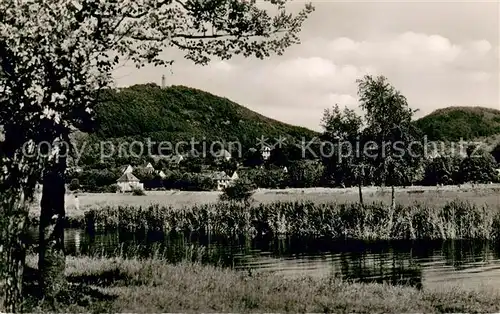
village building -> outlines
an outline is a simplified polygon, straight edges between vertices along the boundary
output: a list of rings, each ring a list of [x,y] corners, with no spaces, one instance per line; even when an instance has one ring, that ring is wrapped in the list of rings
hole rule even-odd
[[[129,173],[131,174],[132,173],[134,169],[131,165],[128,165],[121,168],[121,170],[122,174]]]
[[[176,166],[180,164],[185,158],[182,155],[178,154],[179,155],[174,155],[170,156],[168,160],[170,165]]]
[[[232,176],[231,175],[231,180],[234,181],[239,179],[239,177],[236,171],[235,170]]]
[[[228,161],[231,160],[232,157],[230,152],[224,149],[222,150],[221,150],[217,153],[215,155],[216,158],[222,160]]]
[[[156,174],[162,179],[165,179],[167,177],[165,173],[161,170],[157,171],[156,170]]]
[[[223,190],[227,187],[233,182],[232,177],[230,177],[223,171],[219,171],[221,172],[213,172],[209,174],[209,176],[216,184],[216,188],[219,192]]]
[[[126,172],[117,180],[117,184],[120,192],[130,192],[137,189],[141,190],[145,190],[144,189],[143,183],[140,183],[140,180],[131,173]]]
[[[146,171],[149,171],[147,172],[151,173],[155,171],[155,169],[151,163],[147,163],[145,167],[144,167]]]
[[[271,148],[268,146],[264,146],[261,150],[263,160],[265,161],[269,159],[271,154]]]

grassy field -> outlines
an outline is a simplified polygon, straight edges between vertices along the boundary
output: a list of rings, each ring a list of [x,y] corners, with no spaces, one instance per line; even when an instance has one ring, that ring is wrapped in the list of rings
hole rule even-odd
[[[79,195],[79,211],[75,207],[74,196],[70,194],[66,195],[67,216],[80,215],[86,210],[110,206],[146,206],[155,204],[163,206],[183,207],[217,202],[220,192],[157,191],[148,191],[145,196],[135,196],[128,194],[102,193],[87,193]],[[492,206],[500,205],[500,185],[478,185],[473,187],[469,185],[438,187],[412,187],[396,189],[396,200],[399,204],[408,205],[417,202],[424,205],[435,206],[443,206],[451,200],[466,200],[478,205],[486,204]],[[257,190],[253,197],[257,203],[267,203],[283,201],[312,201],[321,203],[334,201],[340,203],[358,202],[358,193],[357,188],[336,189],[318,188],[311,188],[307,189],[265,190]],[[365,202],[370,203],[375,201],[390,204],[391,188],[365,187],[363,191]],[[36,203],[32,209],[35,213],[39,211],[39,207]]]
[[[498,312],[500,308],[500,294],[498,290],[492,289],[485,290],[481,288],[468,290],[451,286],[440,289],[428,289],[418,290],[414,288],[379,284],[360,284],[343,282],[332,277],[312,278],[308,277],[288,278],[273,274],[254,274],[196,264],[184,264],[170,265],[160,259],[136,260],[68,257],[66,273],[70,286],[57,305],[56,312],[188,312],[319,312],[328,313],[365,312],[376,313],[387,312],[398,313],[421,312],[426,313],[449,312]],[[31,312],[40,312],[49,310],[41,303],[33,298],[26,309]],[[30,256],[27,263],[32,267],[36,267],[36,260],[34,256]]]

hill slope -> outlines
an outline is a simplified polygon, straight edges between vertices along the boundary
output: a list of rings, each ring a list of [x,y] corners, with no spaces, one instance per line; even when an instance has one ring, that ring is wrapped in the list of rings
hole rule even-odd
[[[462,139],[466,141],[474,140],[480,138],[491,137],[500,134],[500,110],[482,107],[446,107],[448,108],[439,109],[415,121],[415,124],[427,135],[429,140],[438,141],[459,141]]]
[[[293,137],[301,140],[303,136],[309,139],[316,136],[315,132],[305,128],[294,126],[271,119],[250,110],[227,99],[199,90],[182,86],[173,86],[162,89],[155,84],[133,86],[116,90],[107,91],[103,102],[97,109],[97,126],[96,135],[101,139],[119,138],[140,139],[149,138],[153,141],[169,141],[173,142],[194,140],[199,141],[207,140],[238,141],[244,146],[248,145],[255,146],[257,138],[264,136],[269,138],[281,136]],[[274,144],[270,139],[269,143]]]

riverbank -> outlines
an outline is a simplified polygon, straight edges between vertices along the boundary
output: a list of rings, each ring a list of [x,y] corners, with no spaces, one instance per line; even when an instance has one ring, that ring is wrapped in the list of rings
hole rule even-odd
[[[456,287],[448,287],[441,289],[417,289],[408,287],[379,284],[364,284],[348,283],[332,278],[289,278],[273,274],[253,274],[247,271],[242,272],[197,264],[185,264],[171,265],[160,259],[132,260],[77,257],[67,257],[66,276],[71,283],[71,290],[59,300],[57,312],[135,312],[139,313],[150,312],[328,312],[332,313],[361,312],[422,312],[426,313],[437,312],[498,312],[500,308],[500,292],[490,289],[466,290]],[[30,312],[40,312],[46,309],[38,304],[31,303]],[[28,259],[28,266],[36,267],[36,259],[31,255]]]

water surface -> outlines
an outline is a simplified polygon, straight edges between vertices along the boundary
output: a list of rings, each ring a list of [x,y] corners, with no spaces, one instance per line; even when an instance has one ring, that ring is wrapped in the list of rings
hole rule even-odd
[[[289,276],[336,276],[349,280],[364,282],[377,282],[439,288],[449,284],[465,288],[492,287],[500,287],[500,246],[494,243],[477,241],[385,241],[368,242],[348,240],[308,239],[295,239],[291,238],[250,240],[242,238],[229,239],[215,236],[203,236],[175,234],[148,234],[138,235],[116,232],[91,236],[84,231],[77,229],[68,229],[65,234],[66,252],[71,255],[87,255],[91,254],[148,256],[160,255],[175,263],[186,258],[252,272],[274,272]]]

